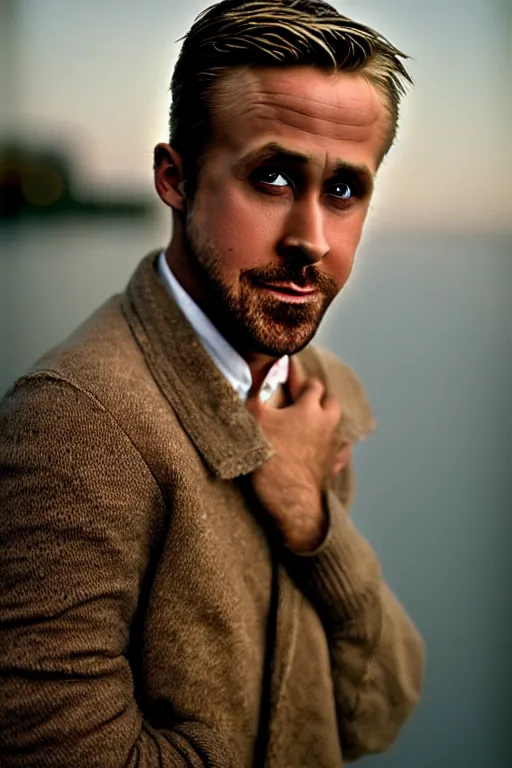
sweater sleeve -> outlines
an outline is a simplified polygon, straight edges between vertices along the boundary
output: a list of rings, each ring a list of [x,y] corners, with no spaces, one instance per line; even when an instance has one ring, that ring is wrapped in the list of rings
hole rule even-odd
[[[391,746],[419,698],[422,684],[425,653],[423,641],[417,629],[383,579],[378,561],[370,545],[357,531],[337,495],[331,490],[326,493],[326,504],[329,517],[329,529],[326,539],[315,552],[296,556],[300,559],[312,600],[324,622],[330,648],[333,684],[344,759],[355,760],[367,754],[382,752]]]
[[[209,724],[198,722],[170,722],[163,731],[145,720],[136,702],[132,670],[128,660],[129,629],[134,616],[149,549],[151,518],[164,505],[157,485],[138,451],[101,405],[67,383],[38,373],[19,382],[0,406],[0,762],[4,768],[86,768],[185,767],[240,768],[242,764],[228,738]]]

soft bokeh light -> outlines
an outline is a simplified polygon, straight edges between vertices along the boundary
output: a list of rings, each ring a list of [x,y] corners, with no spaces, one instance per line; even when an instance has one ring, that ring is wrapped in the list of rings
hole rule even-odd
[[[379,29],[412,57],[409,65],[416,83],[404,107],[400,140],[382,171],[374,206],[374,219],[386,226],[462,228],[490,231],[496,227],[510,229],[509,180],[512,168],[508,147],[510,91],[505,63],[507,49],[503,7],[497,0],[432,0],[428,3],[392,0],[384,4],[379,0],[335,0],[333,6]],[[163,0],[147,0],[143,3],[90,0],[86,3],[70,3],[63,0],[19,0],[22,48],[19,85],[20,131],[31,137],[56,135],[72,145],[77,162],[91,182],[150,184],[152,147],[167,137],[168,83],[180,47],[176,40],[185,33],[195,15],[205,6],[202,0],[180,4]]]

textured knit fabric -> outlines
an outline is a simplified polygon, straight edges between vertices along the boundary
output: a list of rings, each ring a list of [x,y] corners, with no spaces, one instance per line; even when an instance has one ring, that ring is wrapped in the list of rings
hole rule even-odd
[[[251,768],[258,728],[273,561],[277,561],[277,622],[271,685],[267,764],[268,768],[341,768],[343,760],[388,748],[419,696],[423,664],[423,644],[416,629],[384,582],[375,555],[346,514],[354,490],[350,466],[326,490],[330,531],[317,552],[301,557],[279,547],[268,519],[251,494],[250,473],[273,453],[256,422],[214,364],[157,277],[153,253],[141,263],[123,296],[111,299],[61,346],[47,355],[9,391],[0,408],[0,764],[6,768],[171,768],[180,767]],[[332,356],[309,348],[297,357],[301,366],[324,377],[345,408],[339,430],[353,442],[373,429],[373,418],[357,378]]]

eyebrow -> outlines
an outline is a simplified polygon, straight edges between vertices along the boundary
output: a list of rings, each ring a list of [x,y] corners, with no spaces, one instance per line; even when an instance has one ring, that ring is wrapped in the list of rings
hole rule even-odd
[[[238,172],[241,172],[251,165],[257,165],[269,160],[273,160],[282,165],[291,165],[302,166],[312,162],[313,158],[310,154],[297,152],[289,149],[276,142],[271,142],[263,146],[244,155],[236,164],[234,169]],[[373,175],[370,170],[366,165],[355,164],[341,159],[337,159],[334,164],[334,169],[333,176],[345,176],[348,174],[355,176],[371,190],[373,187]]]

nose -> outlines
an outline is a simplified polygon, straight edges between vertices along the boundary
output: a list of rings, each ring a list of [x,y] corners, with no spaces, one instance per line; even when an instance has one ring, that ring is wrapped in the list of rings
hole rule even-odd
[[[318,200],[309,198],[301,201],[296,201],[286,223],[286,231],[279,244],[280,255],[301,259],[304,264],[313,264],[322,260],[329,252],[330,248],[325,235],[324,213]]]

